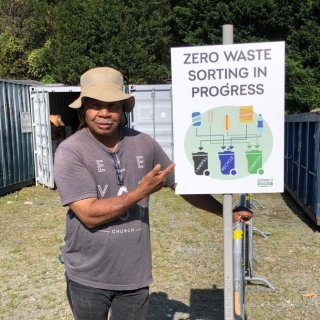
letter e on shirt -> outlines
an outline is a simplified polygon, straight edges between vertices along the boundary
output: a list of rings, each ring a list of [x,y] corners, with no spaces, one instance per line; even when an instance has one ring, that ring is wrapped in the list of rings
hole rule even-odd
[[[144,157],[142,156],[136,156],[137,164],[138,168],[140,169],[144,168]]]

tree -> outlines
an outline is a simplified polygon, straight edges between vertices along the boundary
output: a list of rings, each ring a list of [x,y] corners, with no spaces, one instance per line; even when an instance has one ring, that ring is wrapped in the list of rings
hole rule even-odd
[[[221,43],[221,26],[223,23],[223,19],[228,20],[230,13],[229,7],[224,3],[215,3],[209,0],[191,0],[189,1],[172,1],[172,12],[173,16],[172,21],[172,28],[174,45],[200,45],[217,44]]]
[[[7,78],[24,78],[25,74],[24,69],[25,71],[25,61],[24,50],[22,42],[16,37],[10,34],[10,31],[5,30],[0,33],[0,77]]]
[[[13,78],[20,79],[33,78],[33,74],[29,72],[28,65],[28,55],[33,49],[42,47],[46,41],[50,34],[50,26],[48,17],[49,7],[46,1],[42,0],[0,0],[0,43],[1,47],[0,52],[0,59],[1,63],[0,72],[0,76],[4,78]]]
[[[57,81],[72,84],[77,83],[81,73],[92,67],[106,65],[120,69],[123,73],[127,82],[146,83],[162,81],[169,76],[169,47],[170,31],[167,21],[169,15],[167,1],[161,0],[145,1],[147,0],[131,1],[115,0],[111,2],[107,0],[82,1],[78,0],[68,0],[59,3],[56,7],[54,13],[56,25],[55,34],[52,38],[52,49],[50,57],[54,62],[52,66],[52,73]]]
[[[27,78],[47,82],[61,82],[67,84],[77,84],[82,73],[91,67],[107,65],[119,69],[124,75],[127,83],[164,83],[170,76],[170,47],[179,46],[218,44],[222,43],[222,24],[233,24],[235,28],[234,43],[270,41],[286,41],[286,107],[288,112],[307,111],[319,108],[320,56],[320,0],[215,0],[90,0],[0,0],[0,77],[23,79]]]

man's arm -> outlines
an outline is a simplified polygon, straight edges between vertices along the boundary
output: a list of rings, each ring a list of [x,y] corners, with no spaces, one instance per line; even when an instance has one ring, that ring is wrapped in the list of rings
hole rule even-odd
[[[222,204],[211,195],[207,194],[190,194],[186,195],[181,195],[181,197],[196,208],[204,210],[222,217],[223,209]],[[239,221],[245,224],[249,224],[249,220],[253,217],[252,212],[248,209],[244,207],[239,207],[240,209],[235,208],[233,214],[233,221]],[[175,189],[173,186],[171,189]]]
[[[181,195],[182,198],[189,203],[197,208],[210,212],[219,216],[222,216],[222,204],[212,196],[208,194],[198,194],[192,195],[194,194],[190,195]]]
[[[151,194],[160,190],[163,186],[166,176],[174,169],[174,164],[172,164],[162,171],[161,167],[158,163],[151,171],[144,176],[138,186],[133,190],[120,196],[109,198],[101,198],[103,199],[91,198],[83,199],[69,204],[69,207],[88,228],[93,228],[98,225],[110,222],[120,217],[129,209],[141,200]]]

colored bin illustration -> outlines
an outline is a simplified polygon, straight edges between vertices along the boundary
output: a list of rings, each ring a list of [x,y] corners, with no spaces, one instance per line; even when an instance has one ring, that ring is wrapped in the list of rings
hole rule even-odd
[[[220,168],[222,174],[225,175],[236,175],[237,173],[236,169],[235,168],[235,153],[232,151],[222,151],[224,152],[219,152]]]
[[[246,151],[246,156],[248,164],[248,172],[251,174],[263,174],[264,172],[264,170],[262,168],[262,151],[260,150],[249,150],[251,151]]]
[[[196,175],[203,175],[208,176],[210,175],[210,171],[208,169],[208,153],[204,152],[198,152],[196,153],[192,153],[192,155],[194,163],[194,171]]]

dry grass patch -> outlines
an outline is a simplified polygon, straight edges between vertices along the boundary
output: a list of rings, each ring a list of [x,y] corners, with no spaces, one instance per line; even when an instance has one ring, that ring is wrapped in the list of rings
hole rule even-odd
[[[223,319],[223,222],[221,218],[193,208],[169,190],[163,190],[151,197],[151,225],[153,252],[154,282],[151,288],[150,310],[148,320],[180,319],[201,320]],[[0,248],[0,319],[32,319],[67,320],[72,318],[65,295],[64,267],[56,261],[64,234],[66,208],[61,207],[57,191],[39,187],[30,187],[8,195],[0,197],[0,223],[1,227]],[[257,284],[247,285],[247,314],[249,320],[303,319],[314,320],[320,319],[320,233],[289,197],[278,194],[265,195],[259,194],[256,198],[266,207],[255,210],[255,226],[262,230],[273,232],[267,240],[257,235],[254,238],[254,275],[266,277],[277,288],[273,294],[268,288]]]

